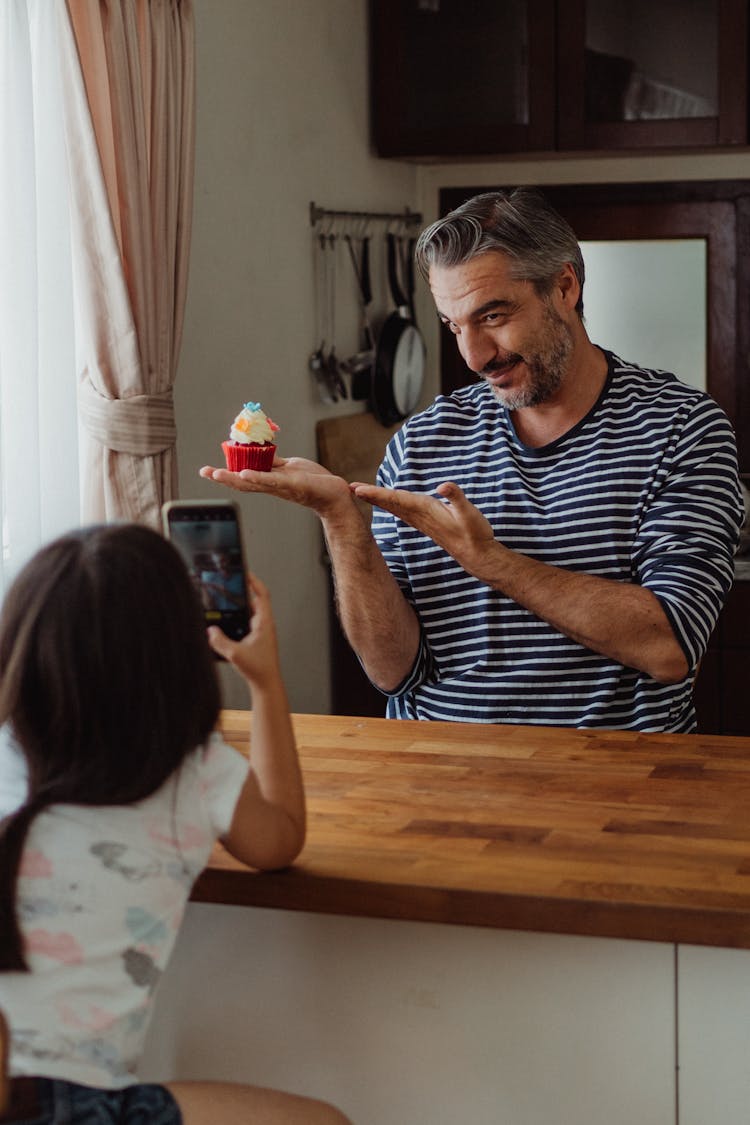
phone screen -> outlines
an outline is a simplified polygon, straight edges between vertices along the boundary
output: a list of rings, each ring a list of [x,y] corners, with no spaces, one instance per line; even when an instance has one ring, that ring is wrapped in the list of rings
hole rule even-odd
[[[165,533],[181,555],[199,592],[207,624],[218,625],[231,639],[238,640],[248,632],[251,611],[247,595],[246,578],[238,513],[235,505],[230,502],[199,503],[172,502],[164,505],[163,514]]]

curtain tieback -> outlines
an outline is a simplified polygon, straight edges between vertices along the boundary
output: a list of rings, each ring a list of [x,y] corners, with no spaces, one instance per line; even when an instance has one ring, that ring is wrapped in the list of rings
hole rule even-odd
[[[108,449],[137,456],[151,456],[164,451],[175,445],[177,436],[172,390],[151,394],[134,395],[127,398],[108,398],[97,391],[88,376],[84,377],[79,389],[79,411],[81,420],[86,430],[95,440]]]

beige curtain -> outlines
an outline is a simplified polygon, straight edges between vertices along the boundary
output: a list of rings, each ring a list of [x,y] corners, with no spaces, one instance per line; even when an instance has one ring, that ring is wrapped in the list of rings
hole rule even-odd
[[[86,522],[127,519],[158,526],[161,503],[177,494],[175,428],[172,392],[180,347],[187,282],[192,209],[194,146],[194,26],[191,0],[66,0],[64,69],[66,134],[71,165],[73,246],[80,418],[83,430],[83,517]]]

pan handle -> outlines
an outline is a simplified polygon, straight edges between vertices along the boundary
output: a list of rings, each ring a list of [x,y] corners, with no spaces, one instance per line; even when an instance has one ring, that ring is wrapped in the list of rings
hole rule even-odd
[[[409,313],[409,303],[401,288],[398,276],[397,263],[397,245],[396,236],[389,231],[387,235],[387,268],[389,284],[393,301],[400,312]]]
[[[412,322],[416,325],[415,307],[414,303],[415,283],[415,275],[414,271],[415,263],[414,253],[416,245],[416,238],[410,238],[407,244],[407,250],[405,266],[408,304]]]
[[[350,258],[360,294],[363,322],[363,330],[365,349],[372,349],[374,345],[371,328],[368,316],[368,307],[372,299],[372,293],[369,262],[369,237],[362,238],[361,256],[358,264],[351,237],[345,234]]]
[[[372,302],[372,295],[369,252],[369,236],[365,236],[362,240],[361,255],[361,263],[360,282],[363,302],[366,307]]]

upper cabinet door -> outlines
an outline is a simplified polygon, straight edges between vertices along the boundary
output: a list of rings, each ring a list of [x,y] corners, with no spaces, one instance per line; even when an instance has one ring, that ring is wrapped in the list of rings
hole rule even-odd
[[[555,148],[555,6],[552,0],[370,0],[370,62],[373,140],[379,156],[433,159],[469,155],[490,155],[521,150]]]
[[[559,9],[557,30],[558,118],[558,150],[727,146],[747,143],[747,8],[745,0],[627,0],[567,0]]]
[[[510,152],[724,147],[748,144],[748,4],[744,0],[385,0],[370,0],[370,36],[371,116],[374,145],[378,155],[426,160],[490,156]]]

